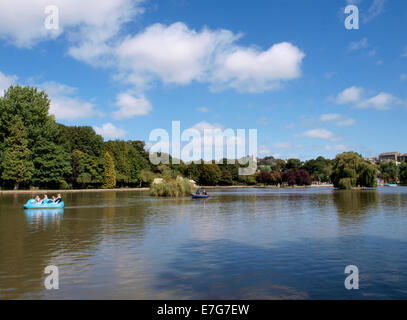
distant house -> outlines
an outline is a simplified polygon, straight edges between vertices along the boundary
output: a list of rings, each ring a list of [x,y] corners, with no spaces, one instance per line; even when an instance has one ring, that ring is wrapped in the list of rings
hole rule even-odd
[[[401,154],[398,158],[399,163],[400,162],[407,161],[407,153],[403,153],[405,154]]]
[[[382,161],[399,161],[400,153],[401,152],[386,152],[388,153],[383,153],[379,155],[379,160]]]

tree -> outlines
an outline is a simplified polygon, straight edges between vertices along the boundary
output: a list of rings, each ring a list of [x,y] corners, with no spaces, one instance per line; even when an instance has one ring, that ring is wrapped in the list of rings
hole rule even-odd
[[[227,170],[223,170],[222,173],[221,179],[219,181],[219,185],[225,186],[229,186],[233,185],[233,178],[231,172]]]
[[[104,169],[103,184],[103,188],[107,189],[111,189],[115,188],[116,184],[116,174],[115,167],[113,159],[110,154],[107,151],[104,156]]]
[[[399,176],[401,185],[402,184],[407,185],[407,162],[403,162],[400,166],[399,170],[400,170]]]
[[[52,141],[52,138],[48,138],[45,136],[39,139],[33,150],[33,161],[35,169],[32,179],[33,184],[37,186],[52,187],[59,187],[62,181],[66,181],[72,173],[72,170],[69,153],[63,145],[59,145]]]
[[[202,164],[201,169],[201,175],[200,173],[199,181],[200,185],[204,185],[209,186],[217,185],[221,177],[221,171],[217,165],[213,164]]]
[[[303,165],[302,168],[306,170],[316,181],[325,182],[330,182],[330,176],[332,172],[332,161],[321,156],[320,157],[306,161]]]
[[[331,179],[333,183],[335,188],[346,189],[350,189],[354,188],[358,186],[363,187],[376,187],[376,182],[377,170],[376,166],[363,159],[360,155],[354,152],[347,152],[337,155],[333,162],[333,170],[331,175]]]
[[[34,166],[31,160],[31,153],[27,146],[28,142],[26,136],[26,131],[20,118],[17,118],[16,122],[12,127],[10,137],[6,139],[6,147],[4,159],[2,163],[2,179],[10,183],[14,183],[14,190],[18,189],[21,183],[29,183],[34,171]]]
[[[256,175],[256,181],[261,184],[271,184],[272,180],[272,177],[270,173],[266,171],[259,171],[261,172]]]
[[[282,178],[284,182],[291,186],[297,185],[298,186],[311,185],[311,178],[309,174],[306,170],[302,169],[298,170],[290,170],[284,173]]]
[[[301,160],[297,159],[288,159],[286,165],[286,170],[295,170],[299,169],[302,165],[302,164]]]
[[[380,172],[380,176],[385,182],[392,183],[397,183],[399,175],[399,169],[395,161],[384,161],[380,163],[379,168]]]
[[[33,87],[10,86],[5,92],[3,97],[0,100],[0,149],[4,146],[5,140],[10,134],[10,130],[16,122],[16,117],[20,118],[26,130],[28,144],[28,149],[33,150],[34,145],[36,145],[41,137],[44,137],[44,131],[48,130],[50,125],[55,123],[53,116],[49,115],[50,101],[47,95],[44,91],[38,91],[38,89]]]
[[[96,188],[101,186],[103,182],[103,176],[104,166],[103,159],[91,156],[78,150],[74,150],[72,154],[71,164],[72,166],[72,174],[70,180],[74,186],[78,187],[83,188],[91,186]]]

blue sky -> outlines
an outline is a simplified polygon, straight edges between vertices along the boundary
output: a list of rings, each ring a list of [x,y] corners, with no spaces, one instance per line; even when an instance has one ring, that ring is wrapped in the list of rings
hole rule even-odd
[[[37,0],[3,0],[0,4],[0,88],[1,92],[11,84],[34,85],[46,90],[52,101],[51,111],[59,122],[69,125],[91,125],[107,139],[139,139],[147,141],[151,131],[157,128],[171,129],[171,121],[180,120],[182,128],[209,128],[258,129],[259,156],[272,155],[283,158],[298,157],[305,160],[320,155],[333,158],[339,152],[353,150],[370,157],[386,151],[407,152],[405,137],[405,123],[407,112],[407,40],[404,33],[407,28],[407,2],[391,0],[315,0],[231,1],[171,0],[167,1],[97,0]],[[344,25],[345,18],[344,9],[348,4],[356,4],[360,13],[359,30],[347,30]],[[54,31],[44,28],[45,8],[51,3],[59,8],[59,28]]]

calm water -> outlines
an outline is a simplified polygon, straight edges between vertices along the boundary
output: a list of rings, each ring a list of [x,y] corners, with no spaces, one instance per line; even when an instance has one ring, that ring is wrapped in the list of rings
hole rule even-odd
[[[123,192],[67,194],[63,197],[67,206],[64,210],[24,211],[21,206],[27,201],[27,195],[0,195],[0,299],[58,299],[62,298],[129,299],[369,299],[407,299],[407,188],[382,188],[376,191],[341,192],[326,188],[291,190],[251,189],[213,189],[210,200],[170,199],[150,198],[148,194]],[[58,265],[60,273],[60,290],[48,291],[44,288],[44,268],[49,265]],[[360,290],[347,291],[344,286],[346,265],[358,265],[360,273]]]

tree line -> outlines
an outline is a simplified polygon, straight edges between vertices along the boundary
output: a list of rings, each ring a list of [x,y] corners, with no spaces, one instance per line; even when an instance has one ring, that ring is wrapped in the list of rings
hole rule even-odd
[[[224,186],[239,185],[309,185],[313,182],[333,183],[335,187],[347,189],[359,186],[373,187],[376,183],[376,177],[382,177],[387,181],[400,181],[407,184],[407,163],[397,166],[391,163],[382,163],[378,166],[371,164],[355,153],[342,153],[332,160],[321,157],[303,162],[298,159],[283,160],[267,157],[258,160],[258,172],[250,176],[239,176],[240,163],[231,164],[225,159],[216,164],[187,164],[181,161],[181,165],[152,165],[143,141],[135,140],[124,141],[120,140],[106,141],[89,126],[67,126],[56,122],[54,116],[49,114],[50,101],[46,93],[34,87],[10,86],[0,99],[0,186],[5,189],[27,189],[33,187],[59,189],[115,188],[126,187],[149,187],[155,178],[162,178],[166,180],[174,180],[180,176],[196,181],[200,185],[220,185]]]

